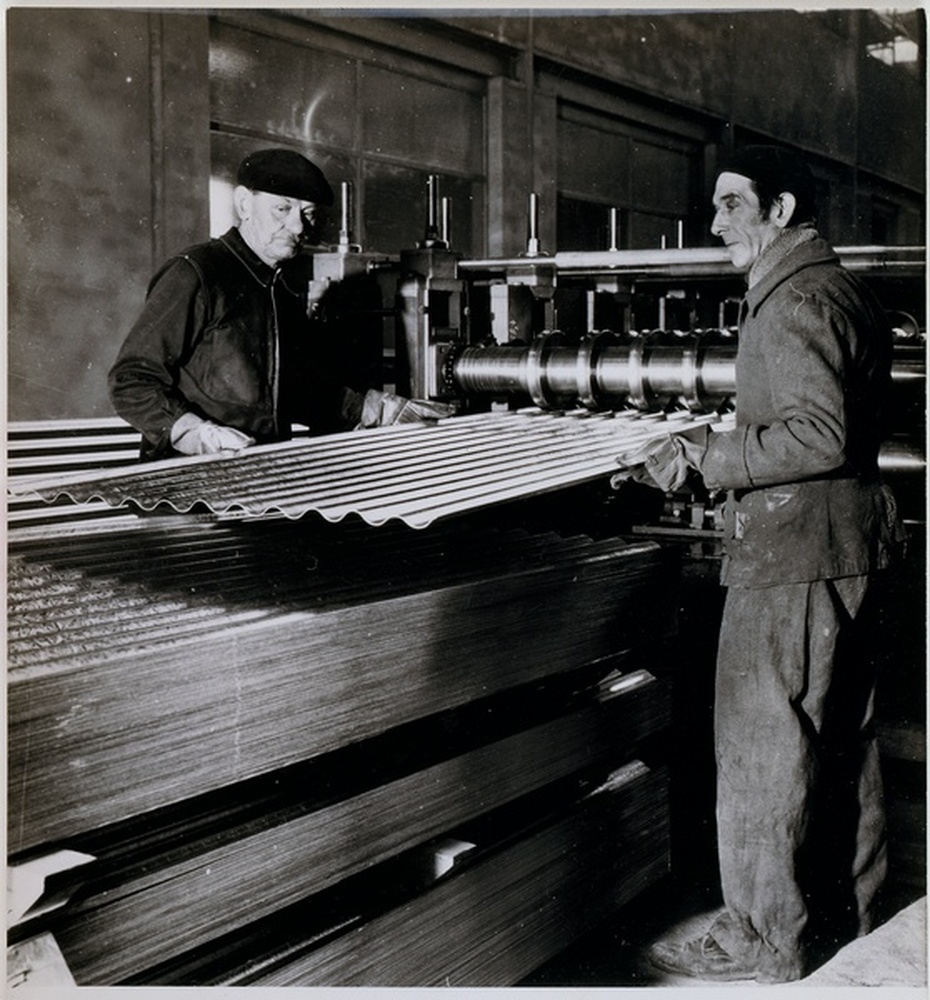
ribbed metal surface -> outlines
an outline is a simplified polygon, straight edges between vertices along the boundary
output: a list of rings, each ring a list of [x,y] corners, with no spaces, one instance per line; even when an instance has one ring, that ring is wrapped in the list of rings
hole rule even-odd
[[[425,528],[440,519],[593,480],[619,470],[618,456],[653,438],[715,419],[707,416],[646,414],[635,411],[596,414],[583,409],[562,414],[530,409],[452,418],[433,426],[405,425],[252,448],[235,456],[176,459],[148,465],[50,477],[23,478],[10,489],[17,496],[35,494],[50,502],[64,495],[79,504],[101,499],[115,507],[131,502],[148,511],[164,503],[181,513],[204,507],[214,513],[299,518],[312,512],[334,523],[354,515],[375,527],[396,520],[412,528]]]
[[[396,522],[376,530],[356,520],[333,526],[315,518],[231,520],[172,514],[88,527],[63,524],[40,535],[18,531],[9,539],[7,603],[8,724],[10,728],[8,842],[15,853],[53,843],[367,740],[385,731],[608,658],[631,647],[640,635],[664,638],[674,626],[671,564],[658,544],[511,528],[478,530],[467,520],[452,520],[417,533]],[[123,960],[104,935],[105,962]]]
[[[171,645],[229,628],[256,626],[266,619],[296,612],[318,614],[410,593],[452,586],[480,575],[509,574],[602,556],[637,555],[650,551],[649,543],[631,543],[508,532],[475,533],[450,526],[412,537],[400,526],[375,533],[355,522],[337,530],[307,523],[307,530],[281,521],[249,524],[171,517],[138,519],[127,525],[111,522],[94,531],[61,532],[44,537],[10,539],[7,586],[7,654],[10,671],[69,668]]]

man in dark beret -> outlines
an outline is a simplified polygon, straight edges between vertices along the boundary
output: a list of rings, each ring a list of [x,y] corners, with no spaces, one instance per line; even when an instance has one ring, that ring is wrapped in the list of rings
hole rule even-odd
[[[869,931],[886,868],[885,832],[878,755],[872,718],[875,675],[876,588],[900,538],[893,498],[878,473],[883,403],[889,390],[891,335],[884,313],[866,287],[846,269],[816,229],[815,182],[800,156],[777,146],[739,149],[720,169],[715,186],[712,232],[724,241],[734,265],[747,275],[748,290],[741,305],[736,366],[736,429],[674,437],[621,460],[630,476],[668,491],[682,487],[689,469],[697,469],[710,491],[726,491],[723,584],[728,588],[718,647],[714,719],[717,772],[717,831],[724,909],[704,935],[682,944],[660,942],[651,948],[651,962],[667,971],[707,980],[791,981],[800,978],[842,942]]]
[[[444,408],[371,389],[358,392],[327,376],[313,352],[307,308],[307,273],[296,258],[306,228],[312,225],[317,207],[333,203],[333,192],[321,170],[303,155],[289,149],[265,149],[250,154],[240,164],[233,196],[239,223],[220,237],[187,249],[170,258],[153,277],[142,312],[128,335],[109,374],[110,396],[117,413],[142,433],[142,459],[239,451],[248,445],[289,439],[293,422],[305,423],[313,434],[445,415]]]

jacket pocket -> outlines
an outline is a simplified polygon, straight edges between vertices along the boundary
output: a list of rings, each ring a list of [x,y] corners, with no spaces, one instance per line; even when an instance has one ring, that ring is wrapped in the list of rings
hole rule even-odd
[[[731,520],[732,541],[729,548],[741,575],[749,579],[789,581],[803,575],[811,565],[820,561],[819,548],[829,536],[825,505],[811,502],[810,492],[799,484],[786,484],[752,491],[735,502]]]
[[[264,371],[265,363],[255,343],[254,334],[244,327],[234,324],[207,329],[187,367],[187,373],[205,399],[224,405],[256,407],[263,398]]]

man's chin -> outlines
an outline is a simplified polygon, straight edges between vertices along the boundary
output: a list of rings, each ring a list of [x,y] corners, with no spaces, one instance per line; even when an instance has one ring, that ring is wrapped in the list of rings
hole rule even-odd
[[[740,252],[738,248],[727,247],[727,249],[733,266],[739,271],[743,271],[747,270],[751,263],[746,254]]]
[[[295,244],[285,247],[276,247],[273,253],[274,259],[279,263],[290,259],[294,257],[298,250],[298,246]]]

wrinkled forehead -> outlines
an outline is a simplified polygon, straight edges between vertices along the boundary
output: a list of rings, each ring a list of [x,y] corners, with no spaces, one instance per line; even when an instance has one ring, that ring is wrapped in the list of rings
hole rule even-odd
[[[753,204],[758,204],[758,198],[754,188],[752,179],[742,174],[724,171],[717,177],[713,198],[714,204],[720,204],[730,198],[735,197]]]

